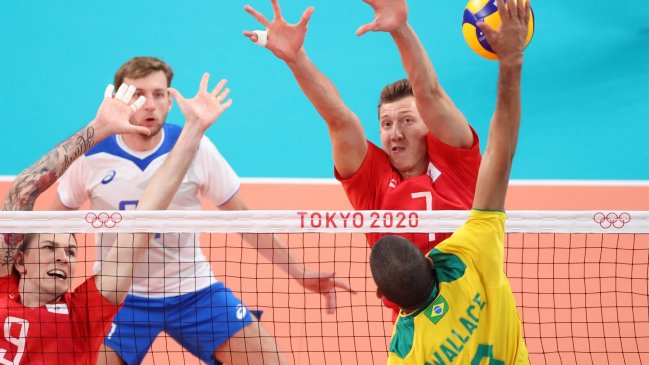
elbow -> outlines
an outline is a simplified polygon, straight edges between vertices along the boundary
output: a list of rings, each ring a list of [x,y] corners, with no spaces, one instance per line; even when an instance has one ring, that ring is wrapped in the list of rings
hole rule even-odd
[[[357,116],[350,110],[346,108],[338,108],[335,110],[331,110],[325,118],[328,127],[331,132],[335,132],[347,129],[350,125],[358,120]]]

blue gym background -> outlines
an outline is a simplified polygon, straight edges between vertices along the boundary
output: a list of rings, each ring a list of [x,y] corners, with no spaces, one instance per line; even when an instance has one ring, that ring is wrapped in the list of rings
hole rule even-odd
[[[234,106],[207,132],[241,177],[332,178],[331,148],[325,125],[299,89],[287,67],[266,50],[249,42],[241,32],[262,27],[242,9],[246,2],[271,17],[271,3],[265,0],[105,1],[7,0],[0,3],[1,64],[0,81],[0,144],[2,148],[0,175],[15,175],[63,139],[86,124],[95,114],[107,83],[111,82],[115,70],[131,56],[154,55],[170,63],[176,74],[173,85],[186,96],[194,95],[202,72],[210,71],[213,86],[220,77],[228,79]],[[523,84],[523,125],[512,179],[618,180],[649,180],[649,15],[638,2],[533,0],[537,28],[525,56]],[[405,76],[395,47],[388,34],[374,33],[356,38],[355,29],[373,18],[373,10],[360,0],[285,0],[281,2],[286,20],[296,23],[306,6],[316,6],[305,42],[308,55],[337,86],[348,106],[359,116],[370,139],[379,144],[376,107],[379,91],[385,84]],[[477,57],[464,42],[460,28],[465,1],[410,0],[410,21],[429,53],[443,86],[479,133],[483,149],[495,100],[497,63]],[[175,105],[167,121],[182,124],[182,118]]]

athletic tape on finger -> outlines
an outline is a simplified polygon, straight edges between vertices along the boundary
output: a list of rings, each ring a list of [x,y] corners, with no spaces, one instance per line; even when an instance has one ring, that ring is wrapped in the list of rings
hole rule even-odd
[[[124,95],[126,92],[128,88],[128,85],[124,83],[120,86],[115,94],[114,98],[118,100],[122,100],[123,102]]]
[[[146,98],[144,96],[140,96],[134,103],[130,105],[131,109],[135,112],[141,108],[145,103],[146,102]]]
[[[126,104],[127,103],[130,101],[134,94],[137,88],[135,86],[131,85],[130,84],[124,95],[123,100]]]
[[[107,98],[112,98],[114,89],[114,85],[110,84],[108,84],[105,90],[104,97]]]
[[[267,43],[268,37],[268,31],[266,30],[254,30],[256,31],[252,31],[257,35],[257,41],[255,42],[254,43],[260,46],[265,47]]]

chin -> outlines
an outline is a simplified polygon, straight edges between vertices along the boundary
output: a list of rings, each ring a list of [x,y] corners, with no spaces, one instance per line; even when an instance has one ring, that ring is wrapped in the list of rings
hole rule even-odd
[[[61,284],[55,286],[55,294],[57,297],[57,298],[62,295],[69,291],[70,287],[70,285],[68,284]]]
[[[391,165],[398,171],[400,172],[406,170],[408,170],[408,168],[407,164],[403,163],[402,161],[393,159],[391,157],[390,161]]]

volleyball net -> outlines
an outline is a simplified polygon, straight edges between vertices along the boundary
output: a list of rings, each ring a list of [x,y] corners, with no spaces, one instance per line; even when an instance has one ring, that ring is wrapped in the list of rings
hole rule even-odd
[[[171,242],[184,232],[194,232],[215,276],[236,294],[248,308],[264,311],[260,321],[275,338],[283,354],[295,364],[385,364],[392,328],[391,313],[377,298],[368,263],[369,252],[364,233],[414,233],[453,232],[462,225],[469,212],[343,211],[255,211],[233,212],[202,211],[116,212],[79,211],[75,212],[0,212],[0,233],[77,233],[79,252],[75,284],[92,275],[96,246],[108,234],[154,233]],[[516,299],[532,364],[649,364],[649,211],[513,211],[507,214],[505,249],[505,269]],[[253,244],[272,233],[310,270],[335,273],[336,278],[350,285],[357,292],[336,291],[336,313],[328,314],[320,294],[307,291],[295,280],[258,253]],[[200,364],[198,360],[162,333],[145,359],[146,364]]]

